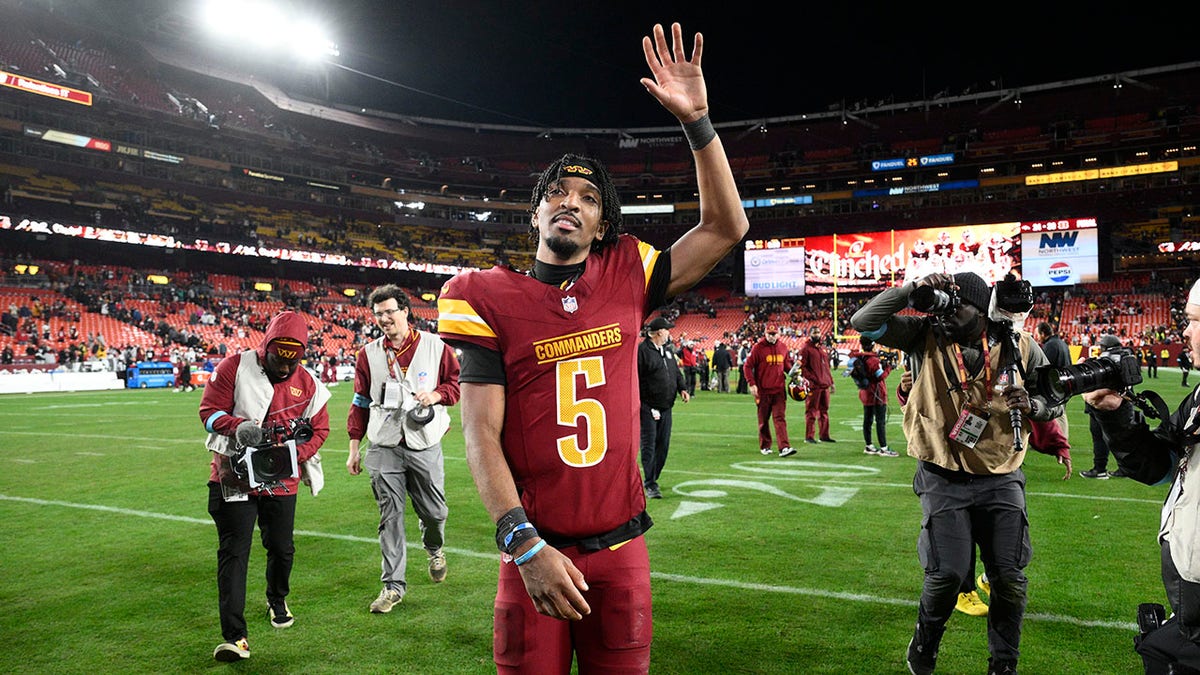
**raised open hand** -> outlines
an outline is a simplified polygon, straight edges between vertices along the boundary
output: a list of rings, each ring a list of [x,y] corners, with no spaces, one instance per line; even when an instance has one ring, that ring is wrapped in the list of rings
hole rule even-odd
[[[695,34],[692,55],[689,60],[685,53],[681,24],[672,23],[672,47],[668,48],[662,24],[655,24],[653,31],[653,40],[649,35],[643,38],[644,53],[653,78],[641,78],[641,82],[652,95],[682,123],[693,122],[708,112],[706,87],[701,68],[701,60],[703,49],[703,36],[699,33]]]

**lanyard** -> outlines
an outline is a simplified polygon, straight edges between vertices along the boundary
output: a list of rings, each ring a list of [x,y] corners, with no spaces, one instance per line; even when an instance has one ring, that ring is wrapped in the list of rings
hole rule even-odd
[[[399,357],[411,349],[416,342],[414,334],[410,333],[410,339],[405,341],[403,348],[398,348],[392,347],[389,340],[385,337],[384,344],[384,349],[387,360],[389,375],[401,382],[404,378],[404,368],[399,365]]]
[[[984,367],[984,384],[987,395],[987,400],[989,404],[992,398],[990,363],[990,353],[987,336],[985,329],[981,335]],[[954,342],[954,350],[960,382],[959,387],[961,391],[966,392],[969,386],[969,375],[966,368],[960,345]]]

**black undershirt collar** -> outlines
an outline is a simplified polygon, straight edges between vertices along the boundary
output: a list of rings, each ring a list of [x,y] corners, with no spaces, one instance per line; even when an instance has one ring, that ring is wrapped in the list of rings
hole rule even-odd
[[[555,265],[535,260],[533,268],[530,272],[530,276],[539,281],[564,288],[579,278],[585,270],[586,260],[579,263],[567,265]]]

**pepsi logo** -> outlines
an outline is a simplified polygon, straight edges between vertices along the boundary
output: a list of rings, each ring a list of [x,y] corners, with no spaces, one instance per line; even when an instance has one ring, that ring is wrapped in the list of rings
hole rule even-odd
[[[1048,276],[1051,281],[1058,283],[1067,281],[1071,278],[1072,272],[1070,264],[1064,261],[1060,261],[1051,264],[1047,271]]]

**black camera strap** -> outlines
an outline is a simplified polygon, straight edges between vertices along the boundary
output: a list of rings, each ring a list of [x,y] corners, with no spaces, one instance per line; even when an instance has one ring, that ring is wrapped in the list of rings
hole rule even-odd
[[[1147,418],[1160,420],[1159,426],[1153,430],[1155,434],[1178,438],[1186,445],[1192,445],[1200,442],[1200,422],[1194,414],[1187,425],[1182,428],[1171,422],[1171,417],[1168,406],[1159,394],[1151,390],[1135,393],[1131,391],[1122,394],[1123,398],[1131,402]],[[1194,404],[1194,391],[1192,401]]]
[[[1149,390],[1143,392],[1126,394],[1125,397],[1147,417],[1161,420],[1159,428],[1171,431],[1181,431],[1190,436],[1196,436],[1198,429],[1194,428],[1178,430],[1170,422],[1170,413],[1167,404],[1157,392]],[[1198,427],[1199,425],[1193,423],[1193,427]]]

